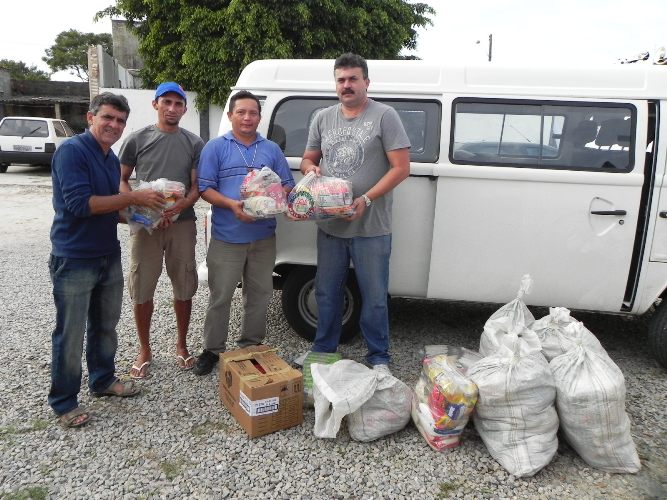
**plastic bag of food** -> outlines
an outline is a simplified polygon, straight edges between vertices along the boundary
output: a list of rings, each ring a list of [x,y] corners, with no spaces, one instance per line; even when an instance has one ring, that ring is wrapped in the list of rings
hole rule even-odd
[[[335,177],[317,176],[314,172],[310,172],[297,183],[288,196],[288,208],[287,213],[290,218],[298,220],[306,220],[348,217],[354,214],[352,185],[349,181]]]
[[[163,211],[154,210],[148,207],[138,206],[131,205],[120,212],[129,225],[131,234],[134,234],[143,228],[150,233],[156,228],[162,219]],[[175,204],[177,200],[185,196],[185,187],[183,183],[177,181],[173,181],[163,178],[161,178],[150,182],[140,181],[138,186],[133,189],[138,190],[145,190],[149,189],[161,193],[165,198],[165,205],[164,209],[168,209]],[[170,218],[173,223],[178,219],[178,213]]]
[[[625,398],[626,390],[623,373],[606,353],[590,348],[584,339],[583,329],[570,334],[577,346],[554,358],[550,363],[556,385],[557,395],[557,407],[563,434],[568,442],[587,464],[608,472],[623,473],[634,473],[640,470],[641,464],[630,431],[630,421],[625,410]]]
[[[438,354],[424,358],[422,372],[415,388],[415,395],[412,407],[412,417],[415,425],[429,445],[437,451],[441,451],[458,446],[460,442],[460,436],[474,408],[477,398],[477,387],[471,380],[464,375],[465,369],[458,361],[456,355]]]
[[[272,218],[277,214],[286,212],[287,208],[287,201],[280,177],[272,170],[268,167],[264,166],[260,169],[256,169],[250,170],[243,180],[240,190],[240,196],[243,201],[243,212],[254,218]]]
[[[579,322],[570,315],[570,311],[566,308],[560,307],[550,307],[548,315],[536,321],[531,325],[531,329],[535,332],[540,340],[542,347],[542,351],[547,360],[549,361],[575,347],[573,333],[578,332],[575,336],[589,348],[601,352],[605,352],[597,338]]]
[[[455,362],[455,366],[460,367],[464,375],[466,374],[468,369],[476,362],[484,357],[476,351],[461,346],[441,345],[425,345],[422,351],[422,359],[429,357],[433,357],[440,354],[447,355],[451,360]]]
[[[517,336],[521,341],[526,342],[533,348],[541,349],[541,344],[537,334],[521,323],[516,323],[512,317],[508,316],[504,316],[488,320],[484,326],[483,332],[480,338],[480,343],[479,354],[483,357],[493,354],[499,347],[504,336],[509,334]]]
[[[476,429],[490,453],[509,473],[517,477],[532,476],[548,464],[558,449],[557,432],[559,422],[555,407],[556,387],[549,365],[538,347],[532,346],[513,333],[502,335],[500,347],[492,354],[482,359],[470,368],[467,375],[477,386],[479,394],[473,419]]]
[[[335,438],[344,417],[348,416],[348,429],[352,438],[364,441],[370,441],[402,429],[410,419],[410,409],[411,391],[405,384],[391,375],[378,372],[352,360],[342,360],[328,365],[315,363],[311,365],[315,406],[315,416],[314,433],[317,438]]]
[[[495,319],[506,316],[511,318],[512,322],[518,325],[529,326],[536,320],[523,301],[523,297],[531,292],[533,281],[529,273],[522,276],[520,288],[515,299],[504,305],[490,316],[489,320]]]
[[[332,353],[325,353],[309,351],[303,360],[302,365],[302,370],[304,382],[304,407],[311,408],[314,406],[313,388],[313,382],[311,366],[316,363],[323,364],[332,364],[342,359],[342,355],[338,352]]]

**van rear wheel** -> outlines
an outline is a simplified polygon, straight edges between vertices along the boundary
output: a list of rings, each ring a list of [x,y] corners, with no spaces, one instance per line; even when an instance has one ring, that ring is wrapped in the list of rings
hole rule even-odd
[[[313,342],[316,333],[318,312],[315,297],[315,280],[316,268],[303,266],[293,269],[288,275],[282,287],[282,309],[289,324],[299,336]],[[344,292],[343,317],[342,326],[341,343],[349,342],[359,333],[359,323],[361,300],[354,273],[350,270]]]
[[[661,303],[657,308],[650,323],[648,332],[649,336],[649,345],[652,353],[662,367],[667,369],[667,299],[663,299]]]
[[[6,172],[8,168],[9,164],[5,163],[0,163],[0,173],[6,173]]]

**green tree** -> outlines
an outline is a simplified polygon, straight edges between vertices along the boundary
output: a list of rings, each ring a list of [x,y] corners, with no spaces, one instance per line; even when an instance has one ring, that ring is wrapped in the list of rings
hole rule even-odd
[[[9,71],[10,78],[18,80],[33,80],[48,81],[50,77],[49,73],[38,69],[36,66],[27,66],[25,62],[6,59],[0,59],[0,68],[3,68]]]
[[[106,33],[101,34],[91,33],[83,33],[77,30],[71,29],[58,34],[55,40],[55,44],[45,50],[46,56],[42,58],[54,72],[59,71],[70,70],[70,74],[75,75],[83,81],[88,81],[88,64],[87,53],[89,45],[102,45],[107,53],[112,54],[113,47],[111,35]]]
[[[150,86],[164,80],[175,80],[187,88],[198,92],[198,107],[210,101],[224,106],[229,89],[245,66],[254,60],[270,58],[334,58],[346,51],[356,52],[369,59],[383,59],[398,58],[401,49],[415,49],[417,42],[416,28],[433,24],[428,16],[436,13],[428,4],[396,0],[263,0],[256,1],[223,0],[116,0],[116,5],[99,12],[96,17],[123,16],[135,30],[139,38],[139,50],[145,65],[140,74],[146,85]]]

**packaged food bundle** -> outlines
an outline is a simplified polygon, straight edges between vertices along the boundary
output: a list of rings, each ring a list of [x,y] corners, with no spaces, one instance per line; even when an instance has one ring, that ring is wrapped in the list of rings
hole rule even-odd
[[[561,307],[549,307],[549,315],[535,321],[531,327],[535,332],[540,340],[542,347],[542,351],[547,360],[549,361],[575,347],[575,343],[581,341],[589,348],[601,352],[605,352],[599,341],[582,323],[571,317],[570,312],[567,308]]]
[[[162,217],[163,210],[158,211],[147,207],[130,205],[127,209],[122,210],[121,215],[127,220],[132,235],[143,228],[150,233],[159,223]],[[174,205],[178,199],[185,196],[185,187],[183,183],[177,181],[173,181],[163,178],[148,182],[142,180],[134,190],[145,190],[149,189],[161,193],[165,198],[165,210]],[[172,223],[178,219],[178,213],[171,218]]]
[[[437,451],[455,447],[460,444],[460,436],[476,403],[478,394],[476,385],[464,375],[464,367],[457,362],[455,356],[439,354],[432,357],[426,357],[423,361],[422,372],[415,388],[415,397],[413,401],[412,412],[413,421],[422,435],[430,446]]]
[[[350,182],[336,177],[316,176],[314,172],[309,172],[293,189],[288,198],[288,214],[291,218],[299,220],[335,218],[340,217],[348,217],[354,214],[354,209],[352,208],[353,198],[352,186]]]
[[[520,342],[526,342],[532,347],[539,350],[542,348],[541,343],[536,333],[521,323],[515,323],[514,319],[508,316],[504,316],[493,319],[489,319],[485,324],[480,340],[479,354],[484,357],[493,354],[499,347],[502,343],[502,338],[507,335],[516,335]]]
[[[491,315],[489,320],[495,319],[506,316],[510,318],[514,324],[525,326],[529,326],[536,320],[523,301],[523,297],[531,292],[533,281],[529,273],[522,276],[520,288],[515,299],[504,305]]]
[[[240,189],[240,196],[243,201],[243,211],[248,215],[255,218],[269,218],[273,217],[277,214],[286,212],[287,208],[287,202],[285,193],[283,189],[280,177],[268,167],[264,166],[260,170],[253,169],[245,176]]]

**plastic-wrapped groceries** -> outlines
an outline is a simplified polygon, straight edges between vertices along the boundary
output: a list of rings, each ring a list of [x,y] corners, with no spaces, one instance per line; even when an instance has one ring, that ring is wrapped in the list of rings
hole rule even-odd
[[[501,339],[501,346],[492,354],[482,359],[469,369],[467,375],[477,385],[479,394],[473,419],[476,429],[490,453],[509,473],[517,477],[532,476],[548,464],[557,451],[558,418],[555,407],[555,383],[548,364],[538,347],[533,346],[514,334],[506,334]]]
[[[533,281],[529,273],[522,276],[520,288],[515,299],[504,305],[491,315],[489,320],[495,319],[506,316],[510,317],[515,324],[526,326],[530,326],[534,322],[535,318],[529,310],[523,301],[523,297],[531,292]]]
[[[531,329],[535,332],[540,340],[542,347],[542,351],[547,360],[549,361],[574,347],[572,334],[576,331],[581,333],[576,337],[588,347],[599,352],[605,352],[603,348],[595,336],[579,322],[570,316],[570,312],[567,308],[559,307],[551,307],[549,315],[537,320],[531,325]]]
[[[411,391],[405,384],[391,375],[372,370],[361,364],[351,360],[341,360],[331,364],[323,364],[315,363],[310,366],[313,382],[313,394],[315,402],[315,416],[314,433],[317,438],[335,438],[344,417],[348,416],[348,429],[352,438],[364,441],[370,441],[402,429],[410,419],[410,409]]]
[[[466,373],[469,368],[483,357],[477,352],[461,346],[453,346],[441,344],[437,345],[425,345],[422,351],[422,358],[431,357],[441,354],[447,355],[457,366],[462,368],[462,373]]]
[[[563,434],[568,442],[577,452],[585,462],[592,466],[608,472],[625,473],[636,473],[641,466],[630,432],[630,421],[625,410],[625,384],[622,372],[606,353],[590,348],[584,339],[583,329],[572,333],[576,346],[551,360],[550,365],[555,380],[557,393],[557,407]]]
[[[303,360],[302,367],[302,371],[304,379],[304,407],[312,408],[314,406],[313,389],[313,383],[311,365],[316,363],[325,364],[332,364],[342,359],[342,355],[338,352],[334,353],[322,353],[309,351]]]
[[[392,433],[397,432],[404,428],[410,419],[413,396],[413,390],[399,379],[386,373],[369,370],[377,375],[377,385],[374,393],[360,408],[347,416],[347,426],[351,438],[358,441],[367,442],[375,440]]]
[[[132,205],[120,211],[121,215],[125,218],[130,228],[132,235],[143,228],[150,233],[159,225],[163,212],[146,207]],[[148,182],[141,181],[135,190],[145,190],[149,189],[163,194],[165,198],[165,210],[174,205],[178,199],[185,196],[185,187],[183,183],[177,181],[173,181],[163,178]],[[178,213],[171,218],[172,223],[178,219]]]
[[[272,218],[277,214],[287,212],[287,201],[280,177],[268,167],[264,166],[260,170],[255,169],[250,170],[243,180],[240,190],[240,196],[243,201],[243,212],[254,218]]]
[[[496,351],[501,344],[502,337],[509,334],[514,334],[534,348],[541,349],[541,344],[537,334],[524,325],[515,323],[512,318],[507,316],[487,320],[484,326],[483,332],[480,338],[480,342],[479,353],[484,357],[489,355]]]
[[[299,220],[320,219],[348,217],[354,214],[352,185],[349,181],[335,177],[317,176],[314,172],[310,172],[296,184],[288,197],[288,217]]]
[[[415,396],[412,407],[412,417],[416,426],[429,445],[436,451],[440,451],[458,446],[460,442],[460,436],[477,401],[477,388],[473,382],[464,375],[465,369],[457,360],[457,355],[438,354],[423,359],[422,372],[415,388]]]

